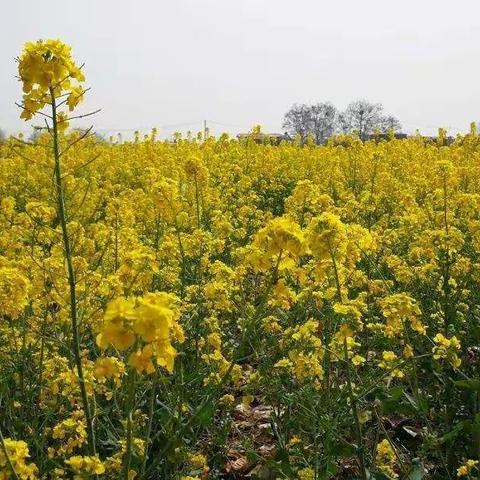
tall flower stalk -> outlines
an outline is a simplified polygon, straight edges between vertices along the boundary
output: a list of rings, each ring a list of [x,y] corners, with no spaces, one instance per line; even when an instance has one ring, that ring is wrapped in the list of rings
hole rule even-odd
[[[75,272],[72,259],[72,251],[70,239],[68,232],[64,184],[62,180],[62,168],[59,147],[59,139],[57,107],[54,89],[50,86],[50,93],[52,117],[52,126],[53,153],[55,163],[54,168],[56,196],[58,214],[62,232],[62,236],[66,266],[67,266],[70,307],[70,312],[72,335],[72,344],[74,357],[79,383],[80,392],[85,416],[88,439],[88,448],[91,455],[96,454],[93,420],[86,387],[82,364],[80,348],[80,343]]]
[[[82,101],[85,90],[81,84],[85,79],[80,67],[77,66],[71,56],[70,47],[57,39],[26,44],[19,60],[19,75],[23,85],[23,102],[19,105],[22,110],[21,118],[29,120],[36,114],[42,115],[46,120],[47,127],[52,139],[52,149],[54,160],[54,177],[57,215],[61,227],[63,248],[67,272],[73,355],[78,378],[81,401],[85,417],[88,442],[88,451],[91,456],[96,454],[94,423],[88,396],[82,364],[77,297],[76,282],[71,241],[68,230],[68,219],[65,202],[65,188],[63,180],[59,133],[67,127],[69,118],[65,112],[59,110],[60,106],[67,105],[70,112]],[[47,104],[50,108],[50,115],[41,111]]]

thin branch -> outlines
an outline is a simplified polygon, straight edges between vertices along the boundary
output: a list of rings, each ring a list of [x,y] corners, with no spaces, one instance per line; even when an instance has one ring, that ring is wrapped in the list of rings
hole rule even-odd
[[[78,138],[69,144],[59,155],[61,156],[64,154],[72,147],[76,144],[83,140],[83,139],[87,137],[92,130],[93,129],[93,125],[92,125]]]
[[[87,188],[86,188],[81,201],[77,210],[77,212],[80,212],[82,209],[88,193],[90,190],[91,182],[88,182],[87,184]],[[77,215],[73,215],[70,219],[71,222],[75,217]]]
[[[10,146],[10,148],[15,154],[19,156],[25,160],[29,161],[27,162],[35,163],[35,160],[32,159],[28,157],[22,153],[12,146]]]
[[[27,216],[36,226],[45,228],[59,236],[61,235],[61,232],[60,232],[52,227],[43,223],[37,219],[34,218],[30,213],[25,210],[25,212],[24,212]]]
[[[25,141],[21,139],[14,136],[10,137],[12,138],[16,141],[22,144],[29,146],[35,146],[35,144],[31,142]]]
[[[100,112],[101,110],[102,109],[97,109],[97,110],[90,112],[86,114],[80,115],[75,116],[66,118],[63,120],[60,121],[69,121],[75,119],[85,118],[86,117],[91,116]]]
[[[101,153],[100,153],[88,161],[72,170],[71,172],[67,172],[63,177],[73,174],[92,163],[100,157]]]
[[[52,120],[52,117],[49,115],[39,110],[37,112],[33,112],[25,107],[25,105],[21,103],[15,102],[15,105],[23,110],[24,110],[33,115],[37,114],[37,113]]]

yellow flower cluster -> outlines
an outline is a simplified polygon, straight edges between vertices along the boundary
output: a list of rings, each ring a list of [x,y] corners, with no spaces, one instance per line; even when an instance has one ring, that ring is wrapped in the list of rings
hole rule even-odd
[[[20,79],[23,83],[23,110],[20,118],[30,120],[37,111],[39,111],[52,102],[52,97],[57,98],[64,94],[68,94],[66,102],[71,112],[83,98],[84,90],[80,84],[86,80],[81,70],[75,63],[71,55],[71,48],[59,40],[50,39],[44,41],[40,40],[36,42],[27,42],[18,61],[18,70]]]
[[[314,480],[315,478],[315,472],[312,468],[308,468],[308,467],[298,471],[297,474],[299,480]]]
[[[82,411],[74,411],[71,416],[60,422],[55,425],[52,430],[52,438],[61,441],[60,447],[56,449],[52,447],[49,448],[49,455],[52,459],[57,455],[71,454],[80,447],[85,444],[87,435],[86,430],[84,415]]]
[[[445,337],[442,333],[437,333],[433,339],[436,345],[432,348],[433,356],[434,360],[446,359],[453,367],[458,368],[461,364],[461,360],[458,355],[461,347],[460,341],[454,336],[450,338]]]
[[[457,469],[457,477],[462,477],[467,476],[476,468],[478,468],[479,461],[475,460],[469,459],[462,465]]]
[[[253,250],[250,255],[250,261],[253,267],[258,271],[264,271],[269,270],[273,265],[276,269],[289,267],[294,265],[296,260],[301,256],[304,251],[304,241],[303,234],[299,226],[290,219],[286,217],[280,217],[272,220],[263,228],[258,231],[252,244]]]
[[[37,478],[38,470],[34,463],[28,463],[27,460],[30,456],[28,446],[24,441],[16,441],[6,437],[3,441],[4,447],[0,445],[0,478],[3,480],[9,480],[10,478],[14,478],[11,470],[13,469],[20,480],[34,480]]]
[[[378,324],[374,324],[366,325],[370,328],[375,329],[379,327],[382,329],[387,337],[395,337],[402,336],[405,326],[405,322],[409,321],[412,329],[418,333],[423,335],[426,333],[426,329],[419,319],[421,312],[414,299],[403,293],[393,294],[381,299],[379,302],[382,313],[386,320],[385,326]]]
[[[176,134],[173,141],[159,141],[159,132],[127,138],[113,137],[103,140],[76,132],[55,135],[60,150],[66,215],[64,230],[54,181],[52,131],[36,136],[31,143],[12,138],[0,143],[0,375],[2,398],[2,431],[27,442],[4,441],[19,478],[34,478],[37,466],[44,478],[134,478],[264,475],[263,466],[244,465],[252,459],[263,459],[270,468],[283,468],[279,474],[306,480],[319,476],[361,477],[360,464],[394,478],[408,476],[416,456],[440,478],[467,475],[479,467],[472,462],[461,465],[469,445],[477,440],[472,431],[479,406],[456,390],[477,388],[480,261],[480,139],[475,129],[446,146],[444,132],[437,141],[421,137],[363,142],[353,136],[341,136],[320,147],[310,144],[258,142],[258,129],[246,140]],[[60,126],[82,98],[84,78],[65,44],[52,40],[27,44],[19,60],[19,74],[24,85],[23,118],[56,106]],[[370,447],[379,441],[375,411],[394,440],[399,430],[412,434],[412,442],[402,442],[401,460],[389,439],[379,442],[373,459]],[[423,434],[388,426],[398,414],[406,415]],[[0,475],[7,479],[6,460],[0,449]],[[355,443],[356,466],[344,442]],[[65,236],[71,248],[66,255]],[[29,464],[27,443],[33,458]]]
[[[30,284],[26,277],[17,269],[6,266],[2,266],[0,269],[0,304],[3,315],[6,315],[13,319],[16,319],[20,316],[28,302],[28,296]]]
[[[320,260],[326,260],[337,259],[338,262],[342,262],[346,255],[347,249],[347,228],[342,222],[338,216],[330,212],[326,212],[318,217],[314,217],[309,224],[306,236],[309,247],[313,254]]]
[[[189,457],[188,462],[192,469],[195,470],[201,470],[203,475],[207,475],[210,469],[208,468],[207,458],[201,453],[198,452],[193,454]]]
[[[288,349],[288,356],[279,360],[274,366],[280,369],[286,369],[298,382],[303,382],[308,379],[313,380],[318,386],[318,381],[323,379],[324,371],[321,362],[324,355],[321,339],[316,335],[318,331],[318,322],[314,320],[309,320],[303,324],[296,327],[286,329],[284,332],[284,338],[281,343]]]
[[[403,378],[405,373],[399,368],[401,361],[397,355],[392,351],[383,351],[382,354],[382,360],[378,363],[379,367],[387,371],[392,378]]]
[[[97,336],[97,344],[104,349],[110,346],[122,351],[135,346],[135,351],[130,354],[129,363],[140,373],[153,373],[155,369],[153,362],[154,357],[158,366],[165,367],[171,374],[173,370],[176,351],[172,344],[173,339],[181,343],[184,339],[183,330],[177,321],[179,316],[178,300],[175,296],[163,292],[147,293],[144,297],[132,298],[119,297],[108,304],[104,317],[104,322],[100,332]],[[144,344],[143,349],[140,344]]]
[[[124,363],[115,357],[99,357],[95,362],[95,371],[94,373],[97,380],[101,383],[105,382],[108,379],[113,379],[116,386],[120,386],[121,382],[121,378],[124,373],[125,369]]]
[[[105,468],[104,464],[100,461],[98,457],[90,456],[73,456],[65,461],[65,464],[69,466],[74,472],[73,480],[81,480],[89,478],[93,475],[100,475],[105,473]]]
[[[395,468],[397,463],[397,459],[395,451],[390,443],[386,438],[377,445],[375,461],[377,467],[383,472],[393,478],[398,478],[398,474],[396,473]]]

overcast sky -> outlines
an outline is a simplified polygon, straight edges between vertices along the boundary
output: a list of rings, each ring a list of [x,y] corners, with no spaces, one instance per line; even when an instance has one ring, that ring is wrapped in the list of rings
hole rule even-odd
[[[387,112],[398,116],[407,132],[420,128],[426,134],[442,125],[454,132],[467,129],[471,120],[480,121],[480,0],[403,0],[399,2],[384,0],[28,0],[5,0],[1,3],[0,53],[0,128],[10,131],[28,130],[29,124],[18,119],[19,112],[13,103],[21,97],[14,59],[20,52],[25,41],[43,38],[59,38],[70,44],[79,63],[85,62],[86,81],[92,89],[83,108],[103,108],[93,121],[99,132],[141,130],[156,126],[166,135],[173,130],[200,130],[203,118],[214,131],[242,132],[258,122],[269,132],[281,131],[282,117],[291,104],[329,100],[342,110],[351,99],[363,98],[383,104]]]

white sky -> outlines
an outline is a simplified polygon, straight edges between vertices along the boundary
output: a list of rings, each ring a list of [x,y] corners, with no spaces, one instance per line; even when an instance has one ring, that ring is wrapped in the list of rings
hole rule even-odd
[[[21,97],[21,86],[15,78],[16,66],[14,59],[20,52],[25,41],[43,38],[59,38],[72,45],[75,58],[85,65],[88,86],[92,88],[83,109],[102,107],[102,112],[92,119],[99,132],[144,130],[157,126],[164,135],[174,130],[201,130],[203,118],[223,124],[208,123],[213,131],[244,131],[259,122],[266,131],[280,132],[283,115],[291,104],[329,100],[342,110],[350,100],[361,98],[383,103],[386,111],[399,117],[408,133],[419,127],[426,134],[443,125],[453,132],[467,130],[470,121],[480,121],[480,0],[404,0],[397,2],[386,0],[69,0],[3,0],[1,4],[0,52],[0,128],[9,131],[28,131],[30,125],[18,119],[19,112],[13,103]]]

